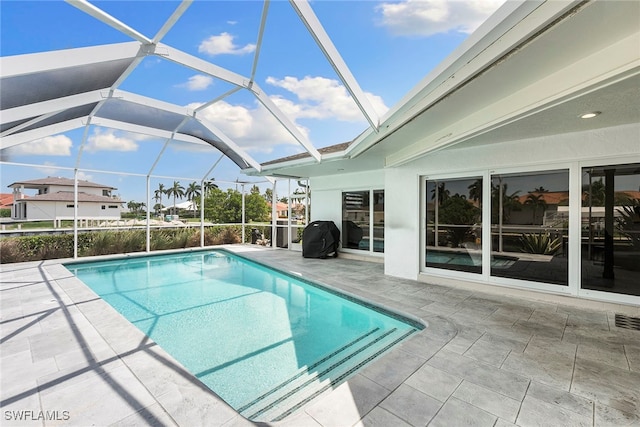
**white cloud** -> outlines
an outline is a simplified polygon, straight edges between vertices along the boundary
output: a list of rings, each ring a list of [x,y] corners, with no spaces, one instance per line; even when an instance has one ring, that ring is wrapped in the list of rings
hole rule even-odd
[[[281,80],[271,77],[267,77],[267,83],[287,90],[297,96],[301,103],[288,106],[284,100],[274,99],[277,103],[281,101],[283,110],[295,118],[314,118],[323,119],[330,118],[342,121],[363,121],[364,117],[344,86],[336,80],[322,77],[313,77],[307,76],[302,79],[288,76]],[[369,93],[365,93],[369,101],[379,115],[384,114],[388,109],[381,97]]]
[[[226,32],[224,32],[219,35],[211,36],[201,42],[198,48],[199,52],[211,55],[227,54],[234,55],[242,55],[254,52],[256,48],[256,44],[248,44],[242,47],[235,45],[233,41],[236,37]]]
[[[267,83],[287,90],[297,97],[296,101],[280,96],[269,97],[285,115],[292,120],[302,134],[309,138],[309,129],[297,122],[301,119],[318,119],[348,121],[365,121],[364,117],[344,87],[338,81],[321,77],[307,77],[300,79],[291,76],[280,79],[269,77]],[[224,101],[220,101],[199,112],[198,116],[211,122],[229,137],[247,151],[270,153],[276,145],[284,144],[300,147],[299,143],[291,135],[272,115],[262,104],[256,101],[254,106],[232,105]],[[367,96],[379,114],[385,113],[388,109],[380,97],[367,92]],[[190,104],[186,108],[195,109],[202,104]]]
[[[78,171],[78,180],[91,181],[93,181],[94,177],[92,176],[94,175],[88,174],[82,171]]]
[[[286,144],[298,145],[297,142],[279,122],[273,117],[269,111],[256,101],[255,108],[238,105],[232,105],[224,101],[220,101],[199,112],[198,116],[212,123],[245,150],[249,151],[271,153],[275,145]],[[298,129],[306,135],[308,130],[298,125]],[[194,109],[202,104],[191,104],[186,107]]]
[[[206,89],[213,84],[213,77],[199,74],[189,77],[188,81],[178,86],[183,87],[190,91],[198,91]]]
[[[59,156],[71,156],[71,148],[73,144],[70,138],[65,135],[55,135],[17,145],[3,150],[7,156],[24,155],[36,155]]]
[[[485,21],[505,0],[408,0],[397,3],[383,3],[375,8],[381,15],[380,25],[387,27],[394,35],[411,36],[428,36],[439,33],[446,33],[452,31],[463,33],[471,33]]]
[[[95,129],[93,134],[88,138],[88,142],[85,148],[88,152],[107,151],[124,151],[122,152],[135,151],[138,149],[138,144],[134,141],[139,138],[133,135],[121,136],[117,136],[114,130],[108,129],[107,130]]]
[[[42,166],[38,167],[37,170],[41,172],[43,175],[48,176],[55,176],[60,175],[60,169],[55,166],[57,165],[53,162],[48,161],[44,161]]]

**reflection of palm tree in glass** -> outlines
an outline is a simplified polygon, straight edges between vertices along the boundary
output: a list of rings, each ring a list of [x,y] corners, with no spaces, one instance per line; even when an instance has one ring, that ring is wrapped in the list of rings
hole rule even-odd
[[[436,185],[438,186],[432,190],[432,195],[431,200],[438,199],[438,204],[440,204],[441,205],[444,201],[448,199],[450,195],[450,191],[449,190],[445,188],[445,182],[442,182]]]
[[[492,185],[492,206],[495,208],[492,210],[493,216],[492,221],[495,223],[499,222],[499,214],[500,200],[502,197],[502,222],[507,223],[509,222],[511,214],[513,210],[519,210],[521,205],[518,194],[519,190],[507,195],[508,183],[501,184],[502,190],[502,195],[500,195],[500,185]]]
[[[591,182],[590,185],[583,189],[586,192],[583,204],[585,206],[604,206],[605,198],[605,185],[602,180],[602,177],[599,180]]]
[[[526,205],[532,206],[533,214],[533,218],[532,223],[535,224],[536,222],[538,208],[542,208],[542,213],[543,217],[546,210],[548,206],[545,200],[543,195],[537,194],[529,193],[524,203]]]
[[[475,202],[483,200],[482,199],[482,178],[478,178],[475,182],[468,186],[469,192],[469,199]]]

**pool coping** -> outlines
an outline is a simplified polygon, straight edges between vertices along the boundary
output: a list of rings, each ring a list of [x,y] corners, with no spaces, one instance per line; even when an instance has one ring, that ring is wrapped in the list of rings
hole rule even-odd
[[[312,422],[304,411],[307,406],[316,405],[326,396],[334,393],[340,384],[348,383],[357,372],[311,400],[281,421],[264,423],[250,420],[241,415],[156,343],[123,316],[66,268],[64,264],[80,264],[92,262],[185,253],[185,249],[150,252],[68,259],[50,260],[38,262],[20,263],[24,265],[36,265],[41,268],[53,285],[57,285],[72,305],[78,309],[112,351],[108,361],[119,360],[136,378],[142,387],[148,391],[156,402],[177,425],[252,425],[295,426]],[[356,294],[324,283],[302,277],[289,270],[246,256],[247,246],[223,245],[210,247],[187,249],[188,253],[215,250],[221,250],[260,265],[272,268],[284,274],[387,314],[411,324],[417,330],[404,341],[414,338],[428,328],[427,321]],[[368,362],[366,366],[374,365],[393,351],[397,345]],[[326,409],[319,405],[318,410],[332,411],[332,405],[328,402]],[[275,250],[270,248],[260,248],[259,250]]]
[[[614,311],[640,317],[640,307],[575,301],[559,296],[536,295],[529,299],[501,290],[469,289],[463,285],[440,286],[386,276],[378,266],[374,278],[368,263],[342,263],[349,272],[336,271],[329,260],[302,260],[298,252],[234,244],[230,248],[255,262],[257,258],[279,270],[299,270],[314,282],[324,277],[341,290],[407,314],[414,313],[430,325],[366,366],[345,382],[317,398],[281,422],[257,424],[242,417],[66,269],[62,263],[114,258],[119,256],[56,260],[0,265],[3,280],[3,318],[12,327],[3,331],[2,355],[2,409],[69,409],[73,417],[63,425],[124,425],[243,426],[266,425],[294,427],[389,425],[458,425],[467,417],[487,421],[484,425],[530,424],[539,419],[553,420],[560,426],[568,413],[589,425],[633,419],[639,421],[637,399],[640,395],[636,388],[618,389],[617,382],[604,389],[593,381],[611,382],[623,374],[640,384],[640,359],[628,359],[627,369],[612,367],[612,361],[597,359],[599,345],[638,348],[639,332],[611,327]],[[581,375],[567,378],[564,388],[547,374],[568,360]],[[509,367],[495,366],[481,357],[484,350],[492,357],[506,345],[513,346],[507,359]],[[48,332],[69,334],[68,342],[51,341]],[[510,319],[505,329],[499,310],[523,315]],[[526,348],[515,338],[530,337]],[[556,345],[558,351],[549,353],[547,347]],[[42,347],[43,341],[56,348]],[[585,405],[564,405],[582,401]],[[46,314],[56,307],[56,315]],[[560,329],[553,323],[560,318]],[[605,333],[599,326],[604,319]],[[366,281],[356,279],[364,274]],[[31,423],[11,425],[44,425]],[[87,414],[87,405],[94,405]],[[148,256],[142,253],[129,256]]]

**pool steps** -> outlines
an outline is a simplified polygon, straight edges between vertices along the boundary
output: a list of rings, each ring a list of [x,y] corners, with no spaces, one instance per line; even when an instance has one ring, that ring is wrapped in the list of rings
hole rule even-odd
[[[254,421],[278,421],[297,410],[319,395],[336,386],[358,369],[416,331],[410,331],[394,329],[384,331],[375,328],[312,364],[302,369],[290,378],[252,401],[237,409],[242,415]]]

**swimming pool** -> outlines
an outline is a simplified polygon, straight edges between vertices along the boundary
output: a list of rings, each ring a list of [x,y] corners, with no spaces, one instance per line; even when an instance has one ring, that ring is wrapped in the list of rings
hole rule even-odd
[[[179,361],[192,373],[244,416],[253,420],[277,421],[297,410],[318,395],[344,381],[361,367],[423,327],[418,323],[314,284],[292,275],[277,271],[225,251],[216,250],[102,261],[66,264],[67,268],[102,298]]]

